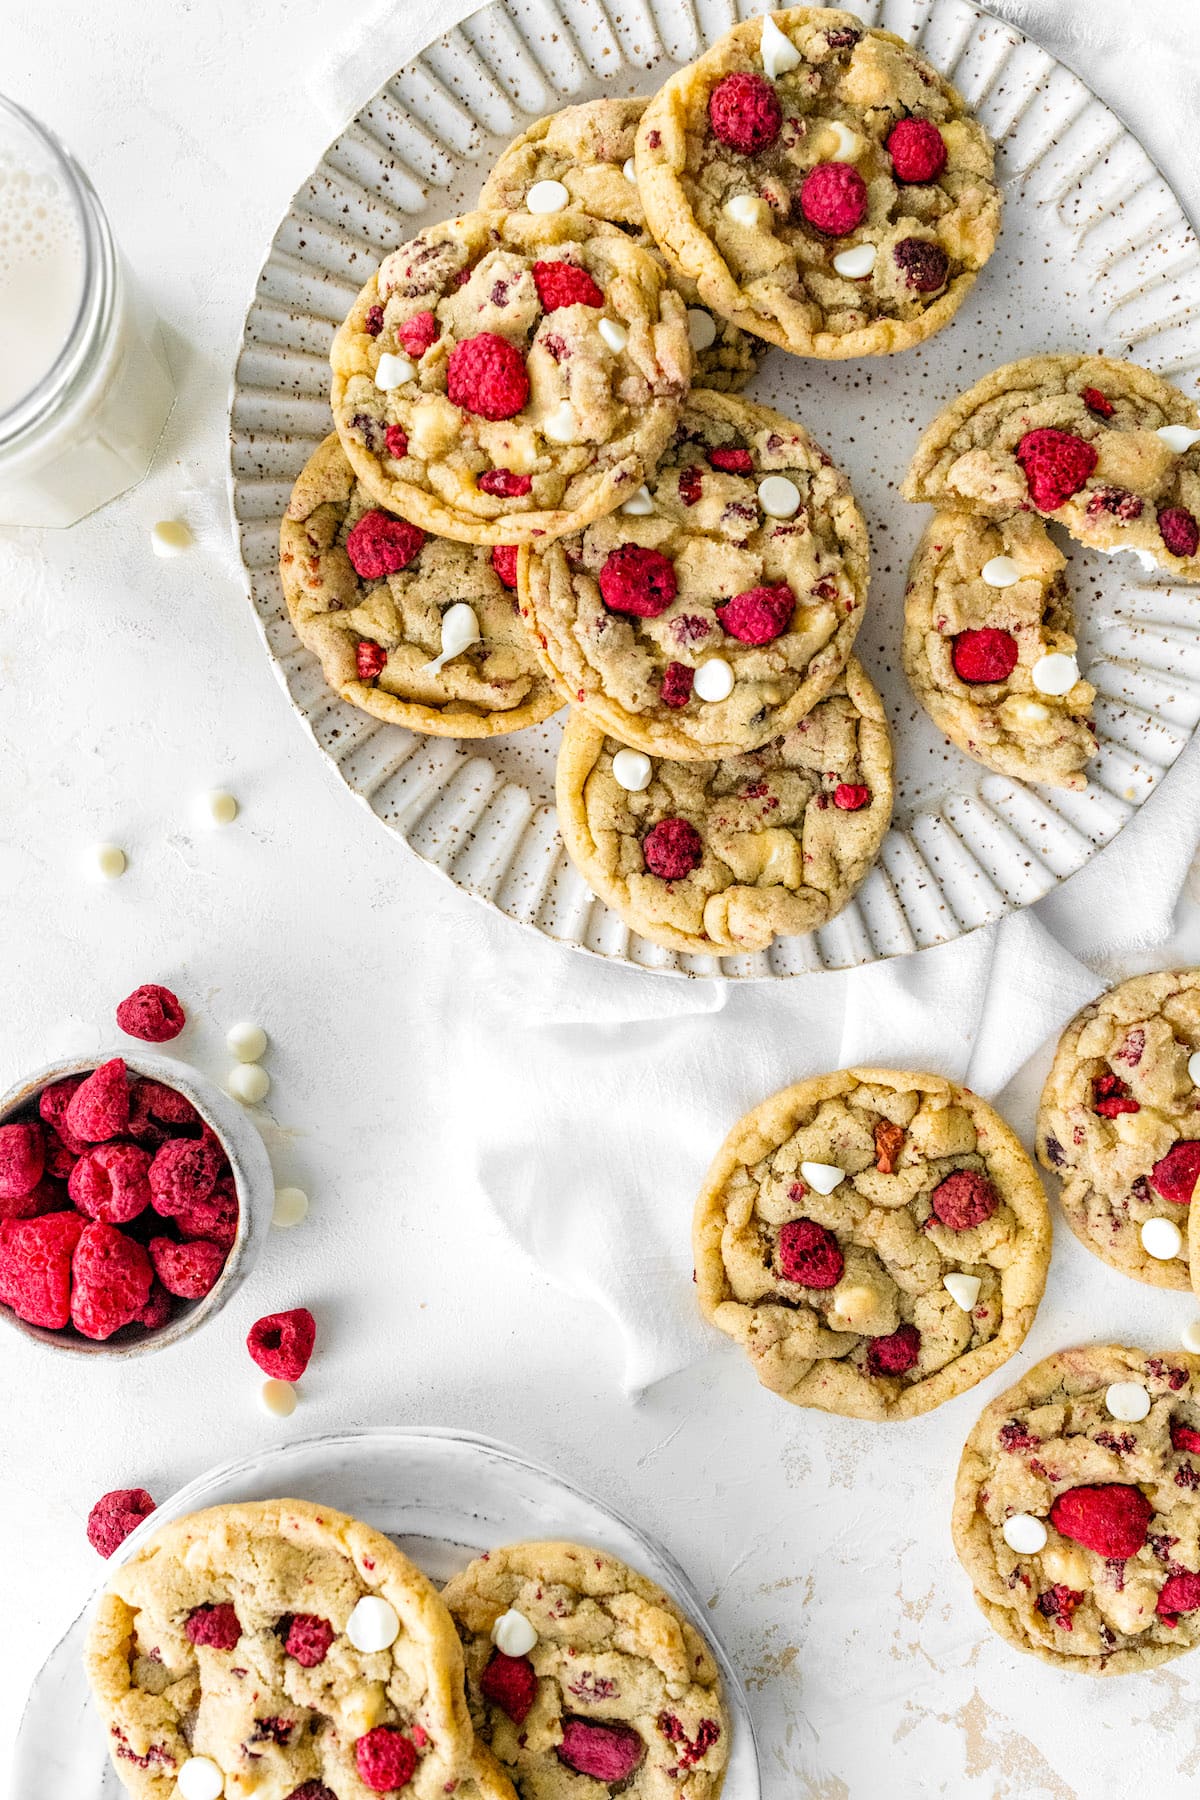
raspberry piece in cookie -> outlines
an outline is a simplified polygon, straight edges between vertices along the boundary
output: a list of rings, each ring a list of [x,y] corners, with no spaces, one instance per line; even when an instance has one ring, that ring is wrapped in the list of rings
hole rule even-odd
[[[357,644],[355,650],[356,673],[360,681],[371,681],[377,679],[387,665],[388,653],[383,647],[375,643],[364,640]]]
[[[166,1290],[177,1297],[190,1300],[200,1299],[210,1292],[220,1275],[226,1260],[226,1251],[217,1243],[204,1239],[178,1243],[164,1237],[155,1237],[150,1240],[149,1250],[154,1272]]]
[[[4,1214],[2,1202],[19,1199],[33,1191],[41,1181],[45,1165],[46,1142],[42,1128],[36,1121],[24,1121],[0,1126],[0,1215]]]
[[[173,1040],[183,1031],[187,1016],[177,997],[166,987],[156,984],[143,984],[119,1004],[116,1010],[117,1025],[126,1034],[147,1042],[164,1042]]]
[[[1160,510],[1157,515],[1158,528],[1165,548],[1172,554],[1179,557],[1190,558],[1194,556],[1200,543],[1200,528],[1194,515],[1183,507],[1168,507]]]
[[[377,509],[363,514],[347,535],[345,549],[355,573],[367,580],[383,577],[408,567],[419,554],[425,544],[425,533],[418,526]]]
[[[441,334],[433,311],[427,310],[416,314],[398,325],[396,335],[406,353],[417,360],[436,342]]]
[[[1057,1497],[1050,1508],[1050,1520],[1059,1533],[1107,1559],[1127,1560],[1136,1555],[1146,1541],[1147,1531],[1154,1509],[1140,1488],[1123,1484],[1072,1487]]]
[[[413,1742],[395,1727],[380,1724],[355,1742],[355,1764],[360,1778],[371,1791],[386,1793],[402,1788],[410,1781],[417,1767],[417,1752]]]
[[[62,1211],[27,1220],[0,1223],[0,1303],[6,1304],[24,1322],[50,1329],[63,1329],[71,1320],[72,1258],[87,1222],[79,1213]]]
[[[830,162],[816,164],[805,177],[798,192],[797,203],[803,218],[823,235],[842,238],[857,228],[866,216],[868,208],[867,187],[857,169],[848,163]]]
[[[1083,488],[1097,465],[1098,453],[1094,445],[1070,432],[1051,427],[1044,427],[1025,433],[1016,446],[1015,457],[1025,473],[1030,497],[1039,511],[1050,512],[1056,510]]]
[[[152,1207],[162,1217],[174,1217],[196,1202],[206,1200],[212,1193],[221,1170],[222,1152],[215,1140],[207,1136],[197,1139],[171,1138],[160,1147],[151,1162],[148,1175]]]
[[[834,805],[841,810],[851,812],[860,810],[871,802],[871,792],[869,787],[860,784],[838,783],[833,792]]]
[[[1109,418],[1115,414],[1115,408],[1112,402],[1097,388],[1090,386],[1085,386],[1081,391],[1080,396],[1089,410],[1098,417]]]
[[[1170,1429],[1170,1439],[1173,1448],[1184,1453],[1200,1453],[1200,1431],[1179,1422],[1172,1422]]]
[[[684,819],[671,817],[659,821],[642,839],[642,850],[646,868],[652,873],[667,881],[681,880],[700,866],[704,855],[703,841],[693,825]]]
[[[224,1651],[234,1649],[242,1635],[242,1629],[233,1603],[201,1604],[191,1611],[184,1624],[184,1633],[192,1644]]]
[[[914,1325],[906,1322],[891,1334],[873,1339],[868,1346],[866,1359],[869,1372],[876,1377],[901,1375],[912,1369],[918,1361],[921,1343],[920,1333]]]
[[[999,1198],[991,1182],[976,1170],[960,1170],[949,1176],[934,1189],[930,1197],[931,1207],[938,1220],[950,1230],[957,1231],[973,1229],[993,1216],[999,1204]]]
[[[100,1145],[81,1156],[72,1169],[68,1184],[70,1197],[79,1210],[93,1220],[118,1225],[134,1219],[150,1205],[151,1193],[148,1176],[151,1158],[146,1150],[134,1144],[110,1143]]]
[[[521,1725],[531,1709],[537,1694],[538,1679],[531,1662],[526,1657],[514,1658],[497,1650],[481,1673],[479,1679],[480,1690],[487,1699],[497,1706],[517,1725]]]
[[[110,1558],[137,1526],[155,1510],[155,1503],[149,1493],[142,1488],[107,1491],[90,1509],[86,1526],[88,1541],[103,1558]]]
[[[570,1769],[610,1785],[626,1781],[642,1763],[646,1753],[644,1741],[635,1729],[621,1724],[605,1724],[574,1716],[564,1721],[562,1740],[558,1748],[559,1759]]]
[[[304,1668],[317,1667],[323,1662],[337,1634],[328,1620],[316,1615],[298,1613],[291,1616],[284,1641],[285,1652]]]
[[[532,270],[533,278],[543,309],[547,312],[578,304],[601,309],[605,302],[604,294],[587,270],[564,260],[534,262]]]
[[[1190,1205],[1197,1182],[1200,1178],[1200,1140],[1179,1141],[1155,1164],[1149,1177],[1149,1184],[1161,1198],[1179,1204]]]
[[[447,395],[452,403],[475,415],[494,421],[512,418],[523,409],[529,397],[530,381],[524,356],[515,344],[495,333],[485,332],[459,342],[450,354],[447,366]]]
[[[316,1321],[307,1308],[297,1308],[286,1312],[265,1316],[253,1324],[247,1337],[247,1348],[253,1361],[271,1378],[289,1381],[298,1381],[307,1367],[315,1344]]]
[[[1174,1621],[1180,1615],[1200,1609],[1200,1574],[1189,1571],[1182,1571],[1169,1576],[1159,1593],[1156,1604],[1156,1614],[1166,1621]]]
[[[154,1272],[145,1248],[116,1227],[99,1221],[87,1224],[79,1238],[72,1260],[71,1322],[82,1335],[97,1340],[107,1339],[116,1331],[136,1320],[149,1298]]]
[[[529,493],[532,487],[532,478],[504,468],[498,468],[482,472],[478,478],[478,485],[481,491],[500,497],[508,498],[522,496]],[[492,551],[494,564],[496,551]]]
[[[840,1281],[845,1267],[843,1254],[833,1233],[812,1219],[801,1218],[784,1224],[779,1231],[779,1267],[784,1279],[818,1290],[832,1288]]]
[[[933,240],[917,237],[908,237],[897,242],[893,248],[893,262],[902,275],[906,288],[915,293],[933,294],[946,284],[949,272],[949,260],[945,251]]]
[[[941,133],[932,121],[914,117],[903,117],[894,126],[885,142],[896,179],[905,184],[921,184],[933,181],[943,172],[947,162],[947,148]]]
[[[388,457],[398,461],[407,456],[409,448],[409,440],[407,432],[400,426],[395,424],[391,424],[386,427],[384,435],[385,449]]]
[[[631,543],[623,543],[610,552],[599,572],[598,581],[604,605],[609,611],[647,619],[657,618],[673,603],[677,593],[677,580],[674,568],[669,559],[656,549]]]
[[[724,606],[718,608],[718,616],[723,629],[730,635],[743,643],[761,645],[774,641],[788,629],[796,609],[796,596],[786,581],[754,588],[733,596]]]
[[[1018,644],[1009,633],[995,628],[983,628],[960,632],[953,638],[952,659],[955,672],[962,681],[973,684],[992,683],[1007,680],[1019,660]]]
[[[491,564],[498,577],[506,588],[516,591],[518,583],[518,545],[496,545],[491,552]]]
[[[713,469],[723,472],[740,475],[751,475],[754,471],[754,463],[752,454],[747,448],[734,445],[712,447],[707,453],[707,460]]]
[[[672,708],[681,708],[688,705],[692,698],[694,689],[695,670],[692,666],[671,661],[664,670],[660,686],[660,697],[665,705]]]
[[[724,145],[746,155],[755,154],[771,146],[779,135],[782,124],[782,110],[774,86],[763,77],[748,71],[734,71],[723,78],[714,87],[709,98],[708,115],[713,132]]]
[[[65,1125],[73,1136],[87,1143],[106,1141],[123,1133],[129,1124],[130,1100],[126,1066],[121,1058],[113,1058],[84,1079],[71,1097],[64,1114]]]

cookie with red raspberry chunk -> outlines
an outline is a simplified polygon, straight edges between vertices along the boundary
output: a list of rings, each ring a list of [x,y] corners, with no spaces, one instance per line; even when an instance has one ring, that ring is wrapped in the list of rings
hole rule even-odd
[[[800,355],[833,358],[883,355],[921,342],[949,322],[995,247],[1002,212],[992,144],[955,89],[914,49],[885,32],[866,29],[849,13],[800,7],[748,18],[666,83],[647,107],[637,134],[637,188],[651,232],[680,274],[695,283],[704,302],[739,327]],[[850,246],[866,253],[865,267],[842,271],[840,252]]]
[[[864,1068],[811,1078],[772,1096],[735,1125],[710,1170],[696,1205],[693,1240],[698,1302],[706,1319],[744,1347],[760,1383],[793,1403],[866,1419],[908,1419],[927,1411],[992,1374],[1020,1345],[1033,1321],[1051,1254],[1047,1204],[1032,1163],[1006,1123],[971,1091],[933,1075]]]
[[[1194,1479],[1188,1437],[1200,1438],[1200,1358],[1184,1353],[1155,1354],[1114,1345],[1095,1345],[1052,1354],[985,1410],[967,1440],[957,1476],[953,1522],[954,1543],[988,1622],[1012,1643],[1064,1669],[1093,1674],[1132,1674],[1158,1665],[1200,1644],[1200,1564],[1194,1551],[1200,1531],[1200,1480]],[[1144,1417],[1116,1419],[1117,1391],[1138,1398]]]
[[[669,1597],[638,1573],[602,1552],[567,1543],[525,1543],[493,1550],[452,1579],[443,1593],[465,1648],[468,1698],[478,1732],[520,1793],[565,1793],[564,1780],[589,1777],[588,1785],[644,1800],[676,1792],[690,1800],[717,1800],[728,1759],[729,1723],[715,1661],[694,1622]],[[491,1631],[504,1613],[520,1614],[538,1638],[528,1656],[513,1658],[494,1648]]]

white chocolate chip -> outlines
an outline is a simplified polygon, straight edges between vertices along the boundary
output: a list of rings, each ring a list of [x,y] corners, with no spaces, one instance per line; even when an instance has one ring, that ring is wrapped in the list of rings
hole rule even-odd
[[[1191,1354],[1200,1354],[1200,1318],[1188,1323],[1183,1329],[1181,1336],[1182,1347]]]
[[[239,806],[235,796],[226,790],[212,790],[203,797],[201,805],[209,822],[215,825],[222,826],[233,822],[238,817]]]
[[[289,1229],[299,1224],[306,1218],[309,1208],[309,1200],[305,1191],[293,1186],[286,1186],[276,1189],[272,1219],[272,1225],[282,1229]]]
[[[253,1063],[260,1061],[268,1046],[268,1038],[266,1032],[256,1024],[246,1021],[232,1025],[227,1033],[227,1046],[240,1062]]]
[[[1006,555],[998,555],[986,561],[980,572],[984,582],[992,588],[1006,588],[1021,579],[1021,571],[1015,560]]]
[[[258,1105],[270,1091],[271,1083],[269,1075],[260,1065],[252,1063],[241,1063],[229,1072],[226,1081],[227,1090],[234,1098],[247,1105]]]
[[[687,309],[687,329],[689,342],[693,351],[700,352],[710,347],[716,339],[717,327],[710,313],[703,308],[691,307]]]
[[[1194,1085],[1200,1086],[1200,1049],[1191,1054],[1188,1061],[1187,1068],[1188,1077]]]
[[[1156,434],[1172,452],[1180,455],[1200,439],[1200,430],[1194,430],[1182,425],[1170,425],[1157,429]]]
[[[632,184],[636,184],[637,179],[635,163],[635,159],[631,157],[626,160],[622,166],[622,172],[626,180]]]
[[[961,1272],[956,1271],[948,1274],[943,1278],[943,1285],[956,1305],[966,1313],[970,1313],[978,1299],[981,1287],[981,1278]]]
[[[194,541],[194,536],[186,522],[179,520],[156,521],[151,530],[151,546],[155,555],[161,558],[178,556],[190,548]]]
[[[190,1756],[179,1767],[176,1778],[177,1791],[182,1800],[219,1800],[224,1792],[224,1776],[219,1766],[207,1756]]]
[[[347,1637],[355,1648],[365,1653],[377,1652],[389,1648],[399,1635],[400,1623],[397,1613],[387,1600],[378,1596],[368,1595],[360,1598],[350,1615],[345,1628]]]
[[[833,259],[833,267],[836,272],[846,278],[857,280],[864,279],[872,273],[876,262],[877,250],[873,244],[860,244],[839,252]]]
[[[731,223],[744,228],[754,228],[760,223],[764,204],[758,196],[746,194],[736,195],[726,202],[723,210],[726,217]]]
[[[1111,1417],[1124,1422],[1139,1422],[1148,1415],[1151,1405],[1150,1395],[1142,1384],[1132,1381],[1109,1384],[1105,1396],[1105,1405]]]
[[[297,1394],[292,1384],[284,1380],[268,1379],[261,1387],[259,1398],[262,1409],[269,1414],[276,1417],[289,1417],[294,1413],[297,1403]]]
[[[1060,652],[1050,652],[1041,657],[1032,665],[1031,676],[1032,683],[1039,691],[1048,695],[1061,697],[1067,694],[1079,680],[1079,666],[1075,656]]]
[[[491,1637],[493,1644],[503,1655],[513,1658],[520,1658],[528,1655],[538,1642],[538,1633],[528,1618],[516,1609],[510,1609],[497,1618],[492,1628]]]
[[[653,498],[647,486],[643,484],[635,492],[620,508],[621,513],[630,516],[647,516],[655,512],[655,504]]]
[[[796,68],[802,60],[800,53],[791,41],[780,29],[771,15],[767,14],[763,20],[760,38],[760,56],[765,73],[772,81],[777,80],[779,76]]]
[[[693,690],[697,698],[707,702],[718,702],[727,699],[732,692],[735,684],[734,669],[723,657],[709,657],[696,668]]]
[[[1025,1555],[1039,1553],[1045,1546],[1049,1537],[1046,1528],[1041,1520],[1028,1513],[1014,1513],[1005,1520],[1002,1527],[1002,1534],[1007,1545],[1019,1554]]]
[[[423,674],[438,674],[445,664],[455,658],[471,645],[481,640],[478,618],[471,606],[465,602],[457,602],[448,608],[441,621],[441,654],[424,665],[419,672]]]
[[[822,1163],[802,1161],[800,1171],[803,1179],[810,1189],[822,1195],[829,1195],[841,1183],[845,1176],[845,1171],[838,1167]]]
[[[1140,1236],[1142,1245],[1147,1254],[1156,1260],[1169,1261],[1180,1253],[1183,1241],[1179,1228],[1170,1220],[1158,1216],[1147,1220],[1142,1226]]]
[[[795,483],[785,476],[773,474],[765,477],[758,485],[758,498],[764,512],[771,517],[786,519],[793,517],[801,504],[801,492]]]
[[[564,184],[556,180],[543,180],[533,184],[528,191],[525,204],[529,212],[535,214],[547,214],[561,211],[568,205],[570,197],[569,192]]]
[[[1149,551],[1141,547],[1128,545],[1119,545],[1115,546],[1095,546],[1105,554],[1116,555],[1128,553],[1136,557],[1147,572],[1154,572],[1158,570],[1159,564],[1157,558]]]
[[[123,875],[127,867],[127,858],[125,852],[116,845],[106,843],[95,846],[91,853],[93,865],[97,874],[102,878],[108,880],[115,879]]]
[[[864,147],[864,138],[840,121],[827,121],[823,129],[821,143],[824,160],[851,162],[857,160]],[[825,145],[831,146],[826,152]]]
[[[630,792],[642,792],[649,786],[652,776],[652,766],[650,758],[642,753],[623,747],[615,753],[612,760],[612,773],[619,786]]]
[[[575,441],[579,431],[579,422],[574,408],[570,401],[563,399],[553,411],[542,421],[541,428],[543,435],[552,442],[566,444]]]
[[[625,325],[619,321],[601,317],[598,326],[598,332],[603,342],[614,352],[619,352],[625,348],[628,340],[628,331]]]
[[[374,377],[376,388],[383,391],[390,391],[414,379],[417,373],[417,366],[410,358],[385,351],[379,358]]]

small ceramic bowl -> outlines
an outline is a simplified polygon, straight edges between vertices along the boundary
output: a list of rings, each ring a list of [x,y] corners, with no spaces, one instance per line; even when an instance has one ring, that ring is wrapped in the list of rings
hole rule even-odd
[[[0,1322],[58,1352],[126,1359],[175,1344],[212,1320],[240,1285],[258,1257],[269,1230],[274,1204],[274,1178],[263,1141],[239,1104],[228,1097],[197,1070],[179,1061],[109,1046],[96,1055],[55,1064],[29,1076],[0,1099],[0,1124],[9,1123],[19,1114],[33,1109],[42,1090],[53,1082],[72,1075],[87,1074],[113,1057],[120,1057],[132,1075],[149,1078],[174,1089],[187,1098],[221,1142],[233,1176],[239,1204],[238,1232],[216,1284],[198,1301],[184,1302],[166,1325],[134,1335],[116,1334],[115,1340],[89,1340],[69,1330],[56,1331],[19,1320],[8,1307],[0,1306]]]

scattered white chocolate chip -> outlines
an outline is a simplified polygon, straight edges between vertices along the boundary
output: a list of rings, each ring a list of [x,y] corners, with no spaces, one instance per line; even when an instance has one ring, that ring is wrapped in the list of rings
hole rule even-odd
[[[150,530],[151,546],[155,555],[161,558],[178,556],[190,548],[194,541],[193,533],[185,521],[177,520],[163,520],[155,523]]]
[[[636,184],[637,178],[636,174],[635,159],[631,157],[626,160],[622,166],[622,172],[626,180],[632,184]]]
[[[526,205],[528,212],[536,214],[547,214],[561,211],[568,205],[570,197],[568,189],[563,183],[552,179],[535,182],[530,188],[526,196]]]
[[[697,698],[707,702],[719,702],[729,697],[735,685],[734,668],[722,657],[711,657],[704,660],[696,669],[693,690]]]
[[[125,852],[119,847],[110,843],[103,843],[94,847],[91,853],[92,862],[96,872],[101,878],[108,880],[119,878],[127,869],[127,858]]]
[[[1019,1554],[1036,1554],[1044,1548],[1049,1537],[1046,1528],[1041,1520],[1028,1513],[1014,1513],[1005,1520],[1002,1527],[1002,1534],[1008,1546]]]
[[[620,508],[621,513],[630,516],[646,516],[652,514],[655,510],[654,500],[647,486],[643,484],[635,492]]]
[[[801,1175],[806,1184],[814,1191],[822,1195],[829,1195],[844,1180],[845,1173],[841,1168],[823,1163],[802,1161],[800,1168]]]
[[[238,816],[239,806],[235,796],[226,790],[212,790],[202,797],[202,807],[210,823],[221,826],[234,822]]]
[[[744,228],[752,228],[758,225],[762,214],[763,203],[756,195],[742,194],[736,195],[726,202],[723,210],[726,217],[731,223]]]
[[[383,391],[389,391],[413,379],[417,373],[417,366],[410,358],[385,351],[379,358],[374,377],[376,388]]]
[[[1177,1256],[1182,1248],[1183,1239],[1179,1229],[1171,1220],[1155,1217],[1148,1220],[1142,1225],[1140,1235],[1142,1245],[1147,1254],[1156,1260],[1167,1261]]]
[[[504,1655],[513,1658],[520,1658],[528,1655],[538,1642],[538,1633],[526,1616],[516,1609],[510,1609],[497,1618],[492,1628],[491,1639],[496,1648]]]
[[[994,588],[1006,588],[1021,579],[1021,571],[1015,560],[1006,555],[998,555],[986,561],[980,572],[984,583]]]
[[[717,333],[716,325],[710,313],[703,308],[691,307],[687,309],[687,329],[689,342],[693,351],[700,352],[710,347],[715,340]]]
[[[1156,434],[1172,452],[1180,455],[1200,439],[1200,430],[1194,430],[1182,425],[1170,425],[1157,429]]]
[[[1187,1066],[1188,1077],[1194,1085],[1200,1086],[1200,1050],[1196,1050],[1189,1058]]]
[[[309,1200],[305,1191],[293,1186],[286,1186],[276,1189],[272,1219],[272,1225],[282,1229],[289,1229],[299,1224],[306,1218],[309,1208]]]
[[[612,760],[612,773],[619,786],[630,792],[641,792],[647,788],[652,778],[652,766],[650,758],[642,753],[623,747],[615,753]]]
[[[943,1285],[956,1305],[964,1312],[970,1313],[978,1299],[981,1287],[981,1278],[961,1272],[956,1271],[948,1274],[943,1278]]]
[[[219,1800],[224,1792],[224,1776],[218,1764],[206,1756],[189,1756],[178,1769],[176,1780],[177,1791],[182,1800]]]
[[[1105,1396],[1105,1405],[1111,1417],[1124,1422],[1139,1422],[1148,1415],[1151,1405],[1150,1397],[1145,1387],[1138,1382],[1128,1381],[1109,1384]]]
[[[619,352],[625,348],[628,338],[628,331],[625,325],[619,321],[602,316],[598,325],[599,335],[608,348],[615,352]]]
[[[1181,1336],[1182,1347],[1191,1354],[1200,1354],[1200,1318],[1188,1323],[1183,1329]]]
[[[876,246],[870,244],[860,244],[842,251],[833,257],[833,267],[836,272],[846,278],[857,280],[864,279],[873,272],[877,256]]]
[[[771,15],[764,16],[760,38],[760,56],[765,73],[772,81],[777,80],[779,76],[796,68],[802,60],[800,53],[792,42],[779,28]]]
[[[572,442],[578,436],[579,424],[577,415],[571,402],[564,399],[558,405],[542,422],[541,429],[544,436],[551,441],[564,444]]]
[[[823,143],[831,142],[831,148],[823,160],[846,161],[854,161],[862,152],[864,141],[860,135],[841,122],[832,120],[825,123],[823,130]]]
[[[258,1025],[248,1021],[237,1023],[229,1028],[226,1041],[229,1049],[240,1062],[253,1063],[260,1061],[268,1046],[267,1033]]]
[[[378,1596],[367,1595],[360,1598],[351,1613],[345,1627],[347,1637],[355,1648],[365,1653],[377,1652],[389,1648],[399,1635],[400,1623],[397,1613],[388,1601]]]
[[[481,640],[478,618],[470,605],[465,602],[457,602],[448,608],[441,621],[441,654],[421,667],[420,674],[438,674],[446,663],[454,659],[471,645]]]
[[[764,512],[771,517],[786,519],[793,517],[799,508],[802,496],[797,485],[785,476],[773,474],[765,477],[758,485],[758,498]]]
[[[1031,679],[1035,687],[1044,694],[1061,697],[1067,694],[1079,680],[1079,666],[1075,656],[1060,652],[1052,652],[1044,655],[1035,662],[1031,670]]]
[[[227,1090],[234,1098],[247,1105],[258,1105],[270,1091],[271,1083],[269,1075],[258,1063],[241,1063],[229,1072],[226,1081]]]
[[[283,1380],[269,1379],[261,1386],[259,1398],[262,1409],[270,1415],[283,1418],[291,1416],[296,1409],[297,1397],[295,1389],[291,1383]]]
[[[1148,573],[1158,571],[1159,565],[1157,558],[1149,551],[1141,547],[1125,545],[1115,546],[1095,546],[1105,554],[1112,556],[1128,553],[1134,555]]]

